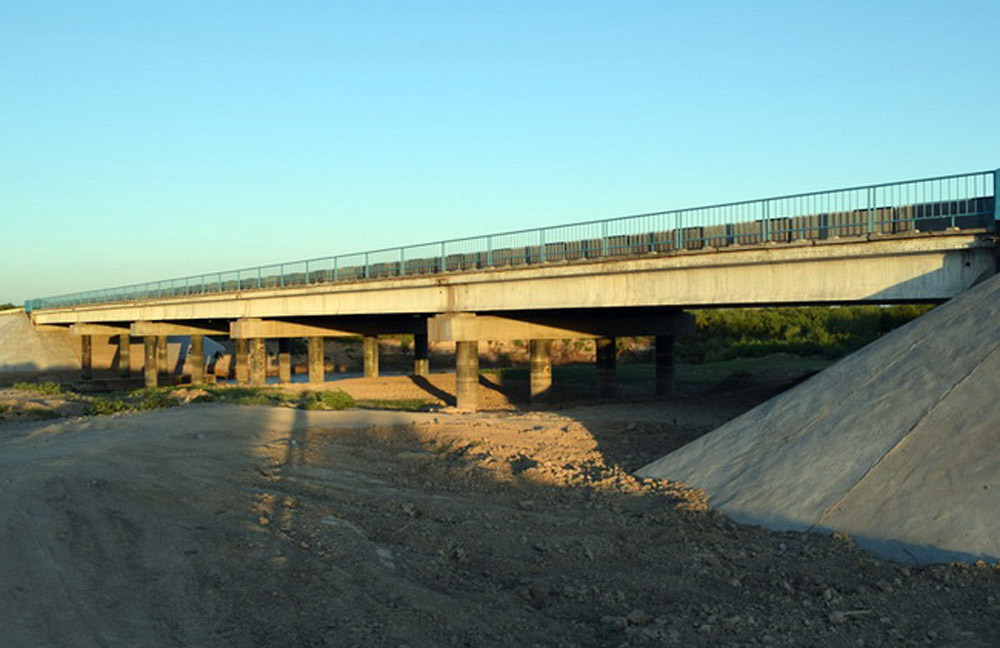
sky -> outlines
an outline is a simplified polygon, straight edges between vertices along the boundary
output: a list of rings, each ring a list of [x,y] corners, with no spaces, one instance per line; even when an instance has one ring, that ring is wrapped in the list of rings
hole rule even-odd
[[[0,303],[257,265],[645,212],[1000,167],[999,93],[993,44],[1000,11],[997,1],[673,1],[394,2],[215,0],[152,2],[89,0],[0,2]]]

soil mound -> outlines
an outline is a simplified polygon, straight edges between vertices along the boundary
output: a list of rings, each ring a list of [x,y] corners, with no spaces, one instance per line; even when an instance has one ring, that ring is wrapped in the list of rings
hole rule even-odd
[[[1000,484],[1000,408],[995,407],[995,377],[1000,371],[1000,278],[996,276],[707,435],[637,471],[640,476],[673,479],[707,490],[711,505],[739,521],[779,529],[841,531],[853,535],[860,545],[897,559],[930,562],[1000,558],[1000,510],[995,503]]]

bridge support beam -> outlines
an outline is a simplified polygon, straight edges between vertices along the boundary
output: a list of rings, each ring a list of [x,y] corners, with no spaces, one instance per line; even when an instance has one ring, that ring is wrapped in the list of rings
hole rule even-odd
[[[661,397],[670,395],[674,391],[675,375],[674,336],[655,336],[655,372],[656,380],[655,389],[656,395]]]
[[[267,363],[266,340],[262,338],[254,338],[249,341],[249,370],[250,384],[254,386],[262,386],[266,385]]]
[[[429,373],[429,347],[428,336],[425,331],[424,333],[414,333],[414,357],[413,376],[427,376]]]
[[[278,338],[278,365],[279,383],[284,384],[292,383],[291,343],[291,338]]]
[[[250,381],[249,368],[249,339],[244,338],[236,339],[236,353],[235,374],[236,380],[238,385],[244,386],[248,385]]]
[[[144,362],[143,366],[144,372],[144,386],[147,388],[154,388],[158,386],[159,381],[157,355],[158,338],[155,336],[147,336],[143,338],[144,342]]]
[[[598,395],[603,398],[612,397],[616,394],[616,337],[601,337],[596,339],[596,362]]]
[[[377,336],[363,336],[363,358],[364,378],[379,377],[379,348]]]
[[[552,383],[551,339],[532,339],[530,343],[530,401],[532,405],[541,405],[549,402]]]
[[[456,345],[456,404],[459,409],[473,411],[477,410],[478,402],[479,364],[478,347],[478,341],[458,341]]]
[[[196,385],[205,383],[204,335],[198,334],[194,334],[190,336],[190,344],[188,354],[191,367],[191,384]]]
[[[121,378],[131,378],[131,338],[130,334],[126,332],[118,333],[118,364],[117,368]]]
[[[308,364],[309,382],[315,384],[323,383],[325,380],[324,338],[319,336],[312,336],[308,338]]]
[[[92,336],[88,334],[80,335],[81,349],[81,376],[83,380],[91,380],[93,377],[93,359]]]

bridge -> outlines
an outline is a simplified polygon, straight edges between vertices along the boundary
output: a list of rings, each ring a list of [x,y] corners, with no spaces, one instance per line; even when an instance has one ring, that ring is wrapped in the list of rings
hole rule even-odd
[[[290,339],[308,338],[310,382],[323,382],[323,338],[363,337],[365,376],[378,375],[378,335],[408,333],[414,335],[414,375],[428,373],[428,342],[455,342],[457,406],[475,410],[479,340],[530,340],[532,402],[544,402],[551,385],[551,339],[586,338],[597,340],[598,381],[605,392],[613,387],[616,336],[655,335],[657,393],[669,393],[673,382],[673,337],[691,330],[692,320],[682,309],[697,307],[922,302],[945,301],[997,272],[996,231],[1000,169],[799,194],[444,241],[165,280],[30,300],[24,305],[36,327],[65,327],[80,336],[83,377],[92,376],[91,348],[94,335],[117,340],[123,376],[128,374],[131,338],[143,338],[145,383],[157,386],[165,361],[166,336],[190,335],[194,383],[204,381],[203,335],[229,337],[236,341],[238,383],[266,383],[266,339],[279,340],[279,381],[291,381]]]

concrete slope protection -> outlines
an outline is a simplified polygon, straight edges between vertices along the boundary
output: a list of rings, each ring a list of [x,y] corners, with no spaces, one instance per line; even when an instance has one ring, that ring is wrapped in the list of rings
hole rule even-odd
[[[994,277],[848,357],[823,372],[676,451],[638,470],[638,476],[675,479],[707,490],[710,504],[737,521],[777,529],[840,531],[851,534],[858,544],[890,558],[921,563],[1000,558],[1000,409],[997,405],[997,378],[1000,374],[1000,277]]]
[[[80,368],[79,341],[66,330],[36,330],[32,325],[27,315],[19,310],[14,312],[0,314],[0,373],[14,375],[29,375],[50,372],[78,371]]]

